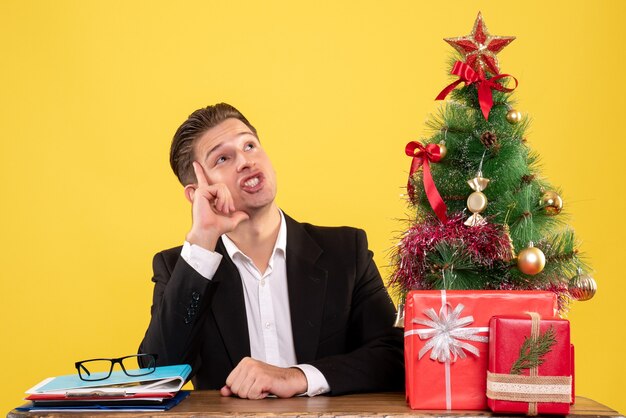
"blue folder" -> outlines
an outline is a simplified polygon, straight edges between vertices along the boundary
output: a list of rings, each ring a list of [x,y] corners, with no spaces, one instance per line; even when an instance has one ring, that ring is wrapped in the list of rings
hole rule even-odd
[[[161,382],[167,382],[171,383],[160,390],[165,391],[174,392],[180,390],[191,372],[191,366],[185,364],[180,365],[162,366],[156,368],[154,372],[150,374],[142,376],[128,376],[122,371],[113,371],[110,377],[104,380],[96,381],[87,381],[81,380],[77,374],[59,376],[54,378],[42,386],[36,388],[33,393],[42,393],[62,391],[68,391],[74,389],[79,389],[100,388],[105,389],[110,387],[123,386],[144,385],[157,385]],[[155,387],[154,390],[160,389]],[[95,373],[93,377],[97,377]]]

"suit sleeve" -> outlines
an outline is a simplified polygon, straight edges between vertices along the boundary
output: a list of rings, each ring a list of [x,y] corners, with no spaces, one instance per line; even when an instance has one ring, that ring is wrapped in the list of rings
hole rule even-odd
[[[206,309],[211,296],[214,283],[203,277],[184,260],[180,257],[167,257],[167,252],[162,252],[155,255],[153,262],[153,269],[154,275],[152,280],[155,284],[154,288],[150,322],[143,340],[139,348],[140,353],[158,354],[157,365],[190,364],[195,372],[200,365],[198,355],[201,342],[199,335],[201,312]]]
[[[367,239],[364,231],[358,230],[356,236],[356,268],[355,281],[352,293],[350,315],[347,330],[348,352],[316,360],[310,363],[323,373],[330,385],[332,395],[360,392],[403,390],[404,382],[403,331],[393,327],[395,316],[395,308],[384,285],[379,272],[373,260],[373,253],[367,249]]]

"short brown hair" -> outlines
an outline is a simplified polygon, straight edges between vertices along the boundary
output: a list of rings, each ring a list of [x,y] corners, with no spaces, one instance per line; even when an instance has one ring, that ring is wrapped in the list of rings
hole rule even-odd
[[[224,103],[219,103],[212,106],[208,106],[194,111],[178,129],[173,138],[170,151],[170,164],[174,172],[179,180],[184,186],[196,182],[196,179],[192,164],[194,160],[194,145],[197,139],[199,138],[208,130],[231,118],[237,119],[244,123],[256,136],[257,131],[241,112],[231,105]]]

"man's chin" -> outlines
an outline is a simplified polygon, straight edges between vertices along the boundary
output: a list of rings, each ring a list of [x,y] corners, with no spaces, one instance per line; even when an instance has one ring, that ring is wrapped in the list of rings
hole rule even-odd
[[[247,204],[242,205],[239,210],[245,213],[250,217],[270,211],[274,208],[277,207],[273,199],[271,199],[265,202],[261,201],[251,202],[247,202]]]

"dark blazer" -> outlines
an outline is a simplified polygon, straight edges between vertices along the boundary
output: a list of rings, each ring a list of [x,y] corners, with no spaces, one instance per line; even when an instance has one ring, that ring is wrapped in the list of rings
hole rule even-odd
[[[285,215],[287,226],[287,247],[286,256],[288,288],[294,345],[298,363],[314,365],[326,377],[333,395],[354,392],[396,390],[404,388],[403,341],[402,330],[393,327],[395,309],[372,258],[364,231],[346,227],[320,227],[297,222]],[[150,323],[139,351],[158,354],[158,365],[187,363],[193,366],[193,381],[195,389],[220,389],[224,384],[227,376],[243,357],[250,356],[249,340],[242,283],[238,272],[220,240],[215,250],[224,256],[212,280],[202,277],[180,257],[181,246],[155,254],[153,265],[155,285]]]

